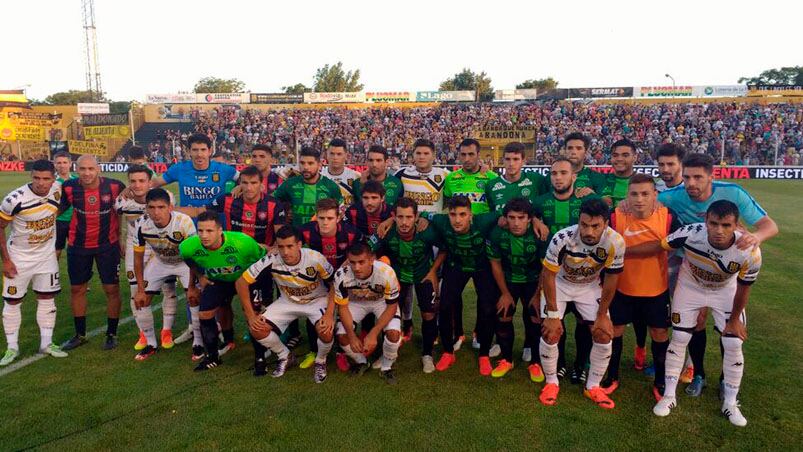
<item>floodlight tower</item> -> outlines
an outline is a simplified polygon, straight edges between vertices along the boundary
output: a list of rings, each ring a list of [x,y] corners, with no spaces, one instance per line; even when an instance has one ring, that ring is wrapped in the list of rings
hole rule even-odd
[[[86,78],[86,88],[93,96],[93,100],[100,100],[103,95],[98,58],[97,41],[94,8],[94,0],[81,0],[82,12],[82,17],[85,39]]]

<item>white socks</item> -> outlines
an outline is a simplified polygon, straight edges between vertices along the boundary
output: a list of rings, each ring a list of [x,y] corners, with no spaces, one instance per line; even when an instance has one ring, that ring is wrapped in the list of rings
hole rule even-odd
[[[19,350],[18,340],[21,323],[21,303],[11,304],[4,302],[4,306],[2,312],[2,321],[8,346],[8,349]]]
[[[146,306],[135,311],[135,316],[136,322],[139,328],[143,333],[147,340],[148,346],[157,347],[156,337],[154,329],[154,320],[151,306]]]
[[[683,369],[685,363],[684,358],[687,346],[691,339],[692,335],[685,331],[674,329],[671,340],[667,350],[665,365],[665,384],[664,397],[676,398],[676,392],[679,376]]]
[[[163,301],[162,305],[163,315],[163,321],[162,330],[172,330],[176,314],[178,302],[176,292],[176,283],[165,283],[162,287]]]
[[[401,344],[401,338],[396,342],[390,342],[386,336],[383,343],[383,354],[382,359],[381,370],[384,371],[390,370],[398,355],[398,350]]]
[[[267,337],[258,340],[258,342],[276,354],[278,358],[283,360],[287,358],[290,352],[290,350],[282,343],[280,338],[275,332],[271,331]]]
[[[596,386],[599,386],[607,370],[612,351],[612,341],[605,344],[594,342],[590,354],[590,365],[585,388],[590,389]]]
[[[43,349],[51,345],[53,333],[56,321],[56,314],[57,310],[54,299],[38,299],[36,318],[40,331],[40,349]]]
[[[354,352],[349,343],[348,345],[342,346],[343,350],[349,358],[351,358],[355,363],[359,364],[363,364],[367,363],[367,359],[362,353],[358,353]]]
[[[203,342],[201,333],[200,320],[199,316],[200,308],[199,306],[190,306],[191,325],[193,332],[193,346],[203,346]]]
[[[723,390],[724,394],[723,401],[725,405],[736,405],[740,385],[744,370],[744,359],[742,347],[743,341],[737,337],[722,337],[721,341],[724,349],[723,362],[724,386]]]
[[[325,363],[328,354],[331,350],[335,341],[333,340],[327,343],[323,342],[320,338],[317,339],[318,351],[315,360],[316,363]]]
[[[546,383],[559,384],[559,380],[557,374],[557,366],[559,355],[558,344],[548,344],[542,337],[540,340],[539,351],[541,358],[541,363],[545,378]]]

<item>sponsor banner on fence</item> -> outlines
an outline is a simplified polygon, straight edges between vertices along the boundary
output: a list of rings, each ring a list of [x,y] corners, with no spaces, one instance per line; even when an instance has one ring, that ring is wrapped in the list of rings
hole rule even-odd
[[[748,85],[748,96],[803,96],[803,85]]]
[[[187,93],[183,94],[146,94],[146,104],[166,104],[177,103],[196,103],[196,93]]]
[[[270,93],[250,93],[250,103],[261,104],[280,104],[299,103],[303,102],[303,94]]]
[[[633,87],[603,87],[601,88],[572,88],[568,89],[568,98],[614,98],[633,97]]]
[[[535,141],[536,131],[533,129],[526,130],[510,129],[485,129],[475,131],[473,134],[475,138],[481,141],[495,141],[507,143],[515,141],[520,142],[529,142],[531,143]]]
[[[416,94],[416,101],[421,102],[472,102],[476,100],[476,93],[473,91],[418,91]]]
[[[748,90],[746,85],[713,85],[709,86],[693,86],[693,93],[694,97],[741,97],[747,95]]]
[[[250,103],[250,93],[198,93],[196,96],[196,103],[228,104],[233,104]]]
[[[554,89],[545,91],[539,91],[537,95],[537,100],[562,100],[568,98],[568,89],[563,88]]]
[[[40,126],[30,125],[14,125],[15,133],[15,139],[18,141],[44,141],[46,138],[45,128]]]
[[[77,110],[78,114],[107,114],[110,112],[109,103],[77,103]]]
[[[127,125],[129,122],[128,113],[122,113],[118,114],[98,114],[82,115],[81,122],[82,126],[98,126],[121,125]]]
[[[100,141],[68,140],[68,146],[69,152],[73,154],[88,154],[102,157],[106,157],[108,154],[106,141]]]
[[[8,119],[15,125],[48,126],[52,126],[61,121],[62,117],[61,113],[54,114],[28,111],[7,112]]]
[[[494,101],[499,101],[503,102],[508,101],[516,101],[535,100],[537,97],[537,89],[508,89],[506,90],[496,90],[494,94]]]
[[[365,92],[341,92],[337,93],[333,92],[314,92],[312,93],[304,93],[304,103],[361,103],[365,102]]]
[[[634,87],[634,97],[693,97],[693,86],[653,86],[651,87]]]
[[[129,138],[131,135],[131,128],[127,125],[111,125],[109,126],[87,126],[83,127],[83,131],[84,137],[88,139],[97,138]]]
[[[380,91],[376,92],[365,92],[365,101],[373,103],[386,103],[409,102],[414,102],[416,99],[416,93],[407,91]]]

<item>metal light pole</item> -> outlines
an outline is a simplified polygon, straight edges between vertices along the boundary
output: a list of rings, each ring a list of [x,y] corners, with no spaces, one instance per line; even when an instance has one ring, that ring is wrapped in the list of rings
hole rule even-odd
[[[665,77],[671,79],[673,88],[673,91],[676,87],[675,79],[669,74],[665,74]]]

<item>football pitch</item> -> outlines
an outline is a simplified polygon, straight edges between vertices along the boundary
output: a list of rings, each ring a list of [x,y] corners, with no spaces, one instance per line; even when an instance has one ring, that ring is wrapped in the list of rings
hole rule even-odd
[[[253,349],[241,340],[245,328],[239,304],[235,299],[237,348],[223,357],[223,365],[209,372],[194,373],[188,342],[163,351],[144,362],[134,361],[135,323],[121,324],[118,349],[107,352],[100,350],[102,336],[96,336],[65,359],[43,358],[0,376],[0,450],[40,449],[53,450],[174,450],[178,449],[295,450],[609,450],[798,450],[803,444],[803,390],[800,381],[803,370],[803,299],[803,216],[801,212],[803,181],[745,181],[744,185],[779,224],[781,234],[763,246],[763,267],[747,308],[749,337],[745,345],[746,369],[740,396],[743,411],[749,422],[746,428],[733,427],[719,412],[717,381],[721,366],[718,338],[710,319],[706,360],[708,386],[699,399],[686,396],[681,385],[678,392],[679,405],[667,419],[652,415],[651,379],[632,370],[633,330],[626,331],[620,388],[612,395],[616,409],[606,412],[583,397],[579,387],[563,381],[557,406],[542,407],[536,398],[542,385],[531,383],[520,357],[523,329],[519,310],[516,322],[516,368],[501,380],[478,375],[475,351],[467,344],[457,355],[457,364],[444,373],[422,374],[418,312],[414,342],[402,346],[396,366],[399,385],[387,386],[375,370],[356,378],[338,372],[330,358],[328,380],[317,386],[312,379],[312,370],[291,369],[282,379],[252,377]],[[20,360],[34,356],[40,342],[31,292],[23,304],[23,322],[20,334]],[[59,344],[73,335],[66,262],[62,255],[62,293],[57,297],[58,321],[54,338]],[[96,276],[91,287],[87,329],[106,328],[105,300]],[[28,181],[28,174],[0,174],[0,196]],[[465,291],[467,331],[474,325],[474,295],[471,286]],[[121,283],[124,317],[130,316],[127,284]],[[187,320],[180,308],[174,333],[182,332]],[[567,342],[568,362],[574,359],[573,338]],[[161,311],[155,312],[157,325],[161,325]],[[571,315],[566,330],[574,332]],[[306,353],[306,342],[295,352]]]

